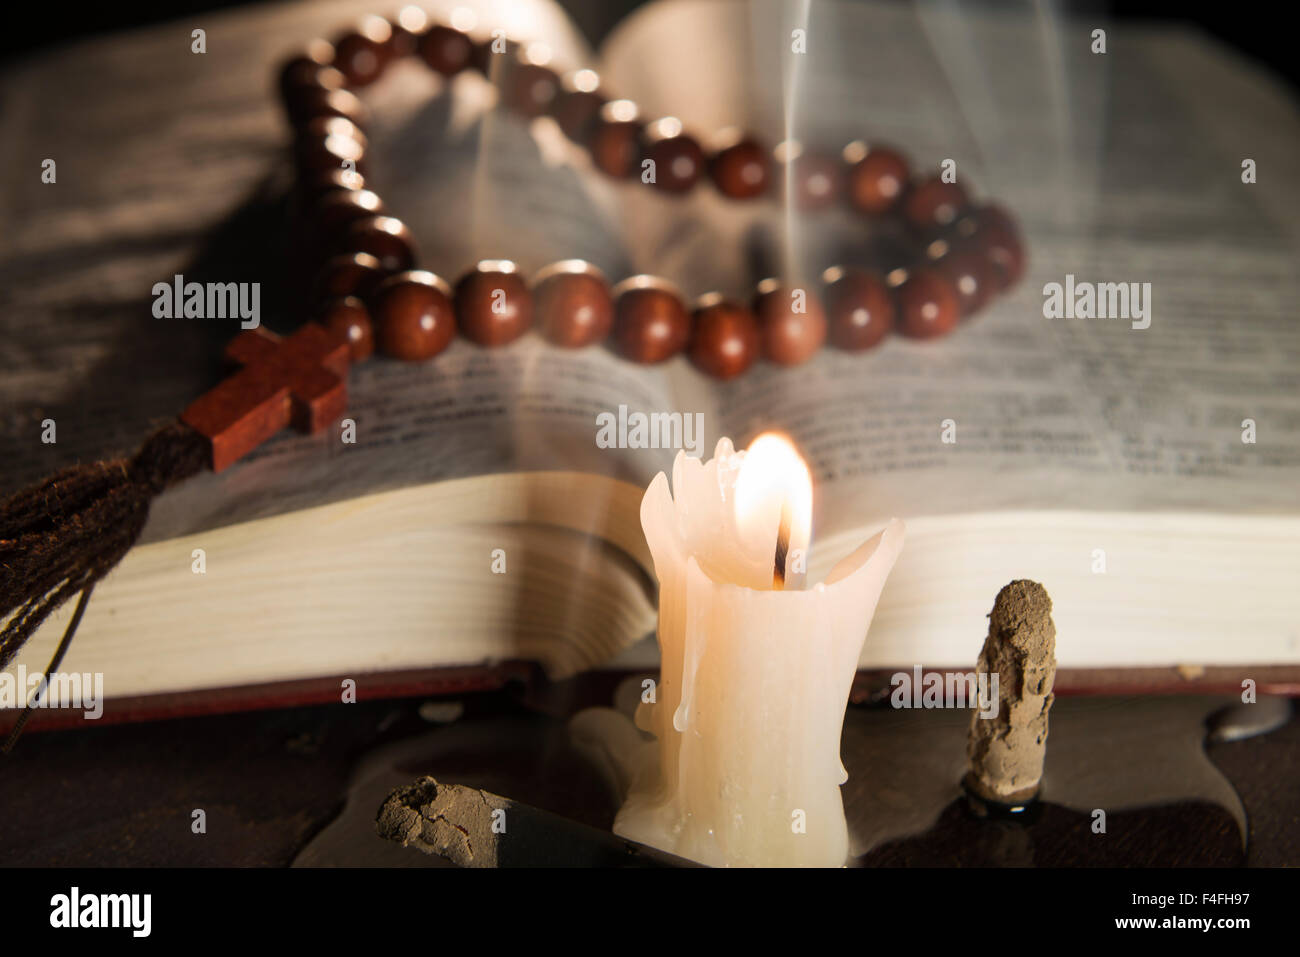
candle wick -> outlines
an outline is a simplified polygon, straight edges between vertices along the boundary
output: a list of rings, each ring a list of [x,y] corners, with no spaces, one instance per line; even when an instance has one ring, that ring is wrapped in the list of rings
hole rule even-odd
[[[783,501],[780,516],[775,552],[774,564],[773,585],[773,590],[782,590],[784,587],[791,529],[791,511],[788,501]]]

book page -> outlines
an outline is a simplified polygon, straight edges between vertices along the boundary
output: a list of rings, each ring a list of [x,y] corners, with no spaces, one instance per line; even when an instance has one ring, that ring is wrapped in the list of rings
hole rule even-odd
[[[0,125],[1,209],[9,226],[0,237],[0,276],[9,322],[0,349],[0,488],[4,495],[73,463],[128,454],[154,429],[219,380],[221,349],[240,332],[238,319],[155,318],[152,285],[173,279],[261,283],[264,327],[283,333],[294,328],[293,309],[308,292],[286,284],[290,222],[289,130],[273,87],[278,63],[317,36],[332,36],[371,7],[355,2],[291,4],[203,17],[209,54],[191,54],[189,32],[168,24],[47,54],[7,71]],[[555,348],[534,332],[505,348],[486,350],[460,340],[433,361],[409,364],[378,357],[353,367],[347,421],[309,438],[285,431],[218,476],[205,473],[156,501],[143,541],[154,541],[383,490],[464,476],[534,469],[584,471],[646,482],[673,459],[672,449],[600,447],[596,415],[671,410],[673,369],[635,367],[601,347],[577,351]],[[420,61],[400,61],[362,96],[369,109],[370,179],[389,212],[409,224],[420,248],[420,264],[453,282],[481,258],[514,258],[526,275],[557,259],[588,258],[615,280],[632,272],[610,184],[570,162],[554,124],[525,122],[495,107],[494,85],[470,70],[447,85]],[[560,67],[587,65],[593,58],[565,13],[549,0],[428,3],[432,16],[446,22],[455,6],[474,8],[480,37],[500,28],[513,38],[545,41]],[[58,182],[42,184],[37,156],[58,157]],[[54,442],[41,440],[47,421],[56,426]]]
[[[487,350],[460,338],[430,362],[371,361],[354,367],[349,378],[350,402],[346,420],[318,437],[282,436],[250,454],[226,476],[203,476],[159,500],[145,537],[154,540],[395,488],[491,473],[548,470],[587,472],[644,484],[658,471],[670,467],[675,449],[613,445],[598,440],[598,417],[669,412],[676,406],[673,370],[629,364],[601,346],[574,351],[552,346],[535,332],[507,346]],[[573,165],[558,129],[547,123],[528,124],[494,107],[496,88],[479,76],[458,77],[449,93],[422,63],[398,63],[371,96],[372,183],[391,209],[397,210],[413,232],[424,263],[452,283],[482,259],[512,259],[527,276],[559,258],[585,258],[615,280],[634,272],[616,216],[617,195],[606,181]],[[341,441],[350,421],[353,442]]]
[[[809,459],[819,484],[819,524],[824,534],[889,517],[1007,509],[1295,511],[1300,480],[1300,287],[1297,283],[1296,169],[1300,130],[1294,106],[1277,85],[1207,39],[1183,29],[1108,29],[1108,52],[1091,53],[1093,23],[1034,15],[1029,8],[981,14],[877,3],[681,2],[646,6],[613,34],[603,49],[605,77],[654,116],[671,112],[693,131],[738,124],[776,141],[788,135],[835,149],[856,137],[896,144],[925,172],[955,159],[959,180],[975,197],[991,197],[1020,218],[1028,254],[1028,273],[1015,290],[946,338],[923,343],[894,336],[870,353],[851,355],[827,349],[801,369],[757,368],[733,384],[712,387],[718,415],[710,422],[742,444],[765,427],[788,430]],[[691,237],[693,250],[743,248],[737,237],[766,233],[767,261],[741,262],[725,252],[708,260],[725,292],[739,292],[774,266],[810,276],[853,249],[860,222],[758,209],[717,218],[703,209],[661,230]],[[1045,284],[1066,282],[1067,273],[1081,281],[1150,283],[1149,327],[1128,318],[1044,318]],[[1241,182],[1245,157],[1258,163],[1258,183]],[[806,53],[791,51],[795,29],[805,30]]]
[[[1194,34],[1111,30],[1108,54],[1089,53],[1090,23],[1031,19],[1025,13],[949,14],[881,4],[681,2],[644,6],[605,45],[602,70],[610,90],[635,98],[649,115],[678,114],[692,131],[738,124],[774,140],[789,133],[837,145],[861,135],[895,142],[926,169],[951,156],[968,188],[1015,211],[1026,233],[1029,273],[1016,290],[948,338],[923,344],[894,337],[867,355],[825,351],[805,367],[782,371],[761,363],[736,383],[714,384],[681,358],[651,369],[624,362],[603,349],[560,351],[533,334],[500,351],[459,343],[428,364],[375,359],[354,369],[349,384],[356,443],[345,444],[338,429],[311,438],[284,433],[220,476],[203,475],[158,500],[148,541],[402,485],[527,467],[594,471],[643,484],[671,463],[674,449],[600,448],[595,416],[620,410],[704,415],[704,455],[722,433],[743,445],[761,428],[786,428],[808,455],[818,480],[821,532],[890,516],[1011,508],[1293,510],[1300,461],[1295,221],[1295,109],[1270,85]],[[0,240],[0,270],[16,322],[0,347],[1,451],[5,492],[78,460],[125,453],[217,379],[217,356],[237,324],[152,317],[149,288],[196,263],[212,279],[280,281],[286,128],[268,85],[276,60],[358,12],[354,3],[292,5],[210,20],[210,45],[240,52],[241,65],[196,62],[165,27],[79,47],[9,71],[2,131],[11,170],[26,143],[76,158],[80,139],[95,140],[96,176],[66,160],[56,187],[15,171],[0,199],[10,229]],[[729,204],[705,187],[680,200],[600,178],[548,123],[485,112],[492,93],[477,76],[458,78],[450,95],[419,65],[405,62],[370,90],[373,178],[390,209],[409,223],[422,248],[421,264],[453,279],[480,257],[514,257],[527,273],[556,258],[587,257],[617,279],[637,270],[664,274],[691,297],[714,289],[746,299],[755,279],[792,269],[812,274],[851,249],[863,226],[847,216],[793,217],[771,203]],[[1082,280],[1151,282],[1154,314],[1147,330],[1116,320],[1045,320],[1041,288],[1070,272]],[[515,34],[545,38],[563,67],[592,58],[553,3],[478,5]],[[809,52],[791,61],[790,33],[803,22]],[[1239,182],[1243,153],[1259,162],[1259,183]],[[39,441],[45,418],[59,422],[58,444]],[[67,110],[68,124],[46,125],[41,113]],[[1242,443],[1244,419],[1256,422],[1257,443]],[[955,423],[955,443],[942,442],[945,419]]]

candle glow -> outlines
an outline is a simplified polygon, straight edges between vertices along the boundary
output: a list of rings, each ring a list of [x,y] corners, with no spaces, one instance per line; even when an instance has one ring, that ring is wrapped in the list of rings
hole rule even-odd
[[[839,743],[850,686],[878,598],[903,543],[903,524],[896,519],[835,566],[826,580],[807,589],[790,561],[784,589],[774,586],[774,560],[783,513],[788,517],[791,556],[807,546],[811,530],[812,492],[809,470],[787,439],[770,434],[739,453],[723,438],[707,463],[680,452],[674,464],[671,494],[663,472],[652,481],[642,501],[641,519],[660,585],[658,640],[662,659],[659,683],[637,709],[636,725],[654,736],[634,758],[634,779],[613,827],[618,834],[711,865],[770,866],[841,866],[848,857],[849,840],[839,787],[848,777],[839,758]]]
[[[764,542],[783,527],[788,531],[784,550],[778,542],[762,550],[763,555],[784,551],[787,558],[782,567],[784,588],[802,588],[812,519],[812,479],[806,464],[788,439],[776,433],[765,433],[754,440],[746,451],[734,485],[736,521],[742,542]]]

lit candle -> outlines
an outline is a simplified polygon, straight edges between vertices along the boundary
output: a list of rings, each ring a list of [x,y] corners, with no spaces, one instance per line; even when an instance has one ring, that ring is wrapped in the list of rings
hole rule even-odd
[[[769,433],[738,454],[728,439],[721,440],[707,464],[680,452],[674,464],[672,494],[661,472],[644,495],[640,514],[660,586],[658,638],[662,671],[652,702],[642,701],[636,724],[656,737],[638,754],[633,783],[613,827],[618,834],[712,866],[841,866],[847,861],[849,844],[840,787],[848,778],[838,755],[843,718],[854,673],[881,590],[903,544],[903,524],[896,519],[834,567],[825,582],[804,590],[802,583],[811,526],[812,494],[809,471],[787,439]]]

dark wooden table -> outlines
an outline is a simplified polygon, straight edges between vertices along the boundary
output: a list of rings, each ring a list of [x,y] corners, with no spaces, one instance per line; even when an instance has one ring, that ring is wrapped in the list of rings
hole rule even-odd
[[[382,747],[427,733],[435,726],[420,717],[420,698],[272,711],[31,734],[0,765],[0,866],[286,866],[343,808],[350,778],[358,763]],[[483,727],[528,727],[530,741],[499,739],[488,753],[451,755],[461,774],[547,810],[607,828],[611,806],[563,745],[563,722],[549,705],[545,713],[523,702],[515,689],[466,697],[461,723]],[[1250,866],[1296,866],[1300,861],[1300,720],[1295,715],[1284,727],[1251,739],[1209,745],[1209,756],[1240,794],[1249,822]],[[569,700],[574,708],[605,692],[594,685]],[[207,834],[191,833],[193,810],[206,812]],[[1186,824],[1171,818],[1170,829]],[[424,769],[410,767],[412,779]]]

